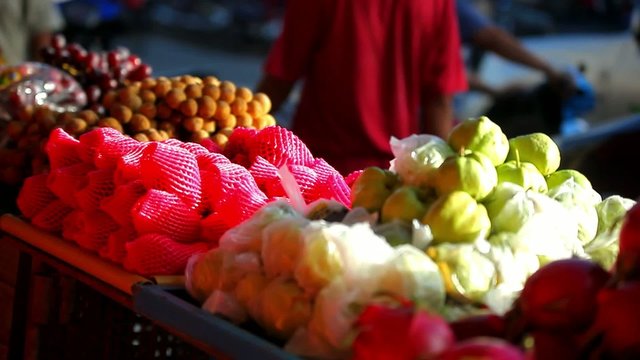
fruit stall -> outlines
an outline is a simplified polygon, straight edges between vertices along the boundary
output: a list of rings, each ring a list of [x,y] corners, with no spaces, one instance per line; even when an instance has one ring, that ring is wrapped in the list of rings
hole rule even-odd
[[[276,123],[268,96],[213,76],[153,76],[152,69],[124,48],[98,54],[55,36],[42,62],[0,69],[1,177],[6,192],[0,224],[0,245],[15,254],[7,264],[16,273],[8,297],[11,310],[3,356],[10,359],[140,358],[293,359],[463,359],[475,356],[494,359],[632,359],[640,356],[640,315],[636,305],[640,295],[638,247],[640,243],[640,205],[636,205],[634,188],[605,188],[596,160],[613,133],[636,128],[639,119],[628,119],[619,129],[558,140],[540,132],[509,137],[487,116],[460,121],[445,138],[424,134],[389,139],[394,158],[388,168],[370,167],[342,175],[323,159],[315,156],[294,133]]]

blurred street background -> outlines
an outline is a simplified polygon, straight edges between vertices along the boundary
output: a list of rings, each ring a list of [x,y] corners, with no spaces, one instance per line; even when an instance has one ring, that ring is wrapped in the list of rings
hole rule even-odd
[[[67,37],[88,47],[106,50],[124,45],[153,67],[155,75],[215,75],[222,79],[253,88],[261,75],[261,67],[270,45],[280,32],[285,0],[68,0],[59,2],[68,23]],[[486,15],[515,34],[534,52],[549,60],[556,66],[577,69],[594,94],[593,106],[584,107],[578,114],[583,129],[612,120],[640,113],[640,52],[630,29],[633,0],[475,0],[475,5]],[[496,86],[509,86],[513,84],[534,90],[544,81],[538,74],[488,54],[474,54],[474,66],[485,81]],[[493,106],[491,99],[481,94],[469,94],[458,105],[458,118],[486,114]],[[513,117],[532,112],[530,108],[521,105],[501,108],[500,116]],[[297,97],[293,97],[277,116],[278,122],[286,126]],[[473,49],[464,49],[468,54]]]

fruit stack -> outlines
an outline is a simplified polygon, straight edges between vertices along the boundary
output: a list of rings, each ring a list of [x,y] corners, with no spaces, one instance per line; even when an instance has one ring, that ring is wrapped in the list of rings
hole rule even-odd
[[[405,300],[367,305],[355,322],[351,357],[355,359],[383,359],[387,358],[404,359],[430,358],[442,360],[475,358],[498,359],[610,359],[617,360],[638,358],[640,354],[640,314],[637,303],[640,293],[640,267],[638,248],[640,241],[640,203],[631,208],[625,217],[620,235],[620,251],[615,267],[608,271],[593,261],[576,258],[558,260],[546,264],[529,277],[512,308],[503,316],[491,313],[478,314],[447,323],[431,309],[420,308]]]
[[[188,256],[216,247],[221,234],[252,216],[260,207],[277,199],[288,199],[286,188],[303,189],[298,195],[309,201],[325,198],[338,200],[341,208],[349,206],[350,192],[344,178],[323,160],[314,158],[304,144],[288,130],[273,125],[262,130],[237,128],[231,136],[224,153],[216,146],[208,149],[198,144],[174,139],[159,141],[140,142],[108,127],[94,129],[75,139],[59,127],[52,131],[45,148],[51,168],[48,172],[26,178],[18,196],[17,204],[23,215],[35,226],[45,231],[61,235],[81,247],[122,265],[128,270],[143,275],[173,275],[183,273]],[[278,169],[283,166],[290,167],[289,177],[282,177]],[[242,165],[231,161],[242,160]]]
[[[10,160],[2,171],[0,181],[6,184],[19,184],[28,174],[37,174],[47,169],[46,157],[42,150],[50,131],[55,128],[62,128],[75,138],[98,127],[111,127],[139,141],[159,141],[171,138],[224,147],[233,129],[239,127],[262,129],[276,124],[275,118],[270,114],[271,100],[263,93],[253,93],[249,88],[236,86],[232,81],[222,81],[212,76],[201,78],[189,75],[151,78],[151,67],[142,62],[140,58],[124,47],[106,52],[89,51],[75,43],[67,44],[64,37],[57,35],[43,52],[45,62],[64,70],[73,76],[86,92],[87,105],[79,111],[69,112],[59,112],[49,107],[20,106],[19,115],[10,121],[5,131],[9,140],[2,149]]]
[[[152,75],[152,68],[147,64],[142,62],[139,56],[130,53],[129,49],[122,47],[117,48],[108,52],[87,50],[82,45],[75,43],[68,43],[63,35],[57,34],[52,37],[48,46],[44,47],[41,52],[43,62],[64,70],[75,78],[83,87],[87,95],[90,108],[100,113],[100,100],[105,93],[130,81],[140,81]]]
[[[212,76],[203,78],[187,75],[170,78],[163,77],[155,78],[148,78],[140,82],[133,82],[128,85],[108,92],[101,101],[105,109],[105,117],[101,118],[98,125],[112,127],[141,141],[162,140],[173,138],[199,143],[208,138],[219,146],[224,147],[232,130],[237,127],[243,127],[261,129],[265,127],[275,125],[276,121],[269,113],[271,106],[269,98],[263,93],[254,94],[248,87],[237,87],[232,81],[221,81]]]
[[[513,317],[523,303],[521,293],[535,302],[545,300],[545,291],[536,290],[534,295],[525,295],[524,287],[533,288],[538,269],[563,261],[575,261],[595,270],[585,292],[603,285],[602,277],[613,265],[618,255],[618,236],[625,215],[636,201],[613,195],[604,199],[594,190],[586,177],[573,169],[560,169],[560,152],[553,140],[545,134],[534,133],[508,139],[497,125],[485,117],[464,121],[453,129],[448,139],[427,135],[416,135],[403,139],[392,139],[391,144],[396,156],[389,169],[371,167],[350,175],[352,210],[331,220],[312,220],[307,213],[275,204],[268,205],[248,220],[223,234],[218,248],[192,258],[187,268],[186,287],[207,311],[223,315],[237,322],[255,321],[271,335],[286,342],[285,349],[301,355],[317,358],[349,358],[354,328],[363,309],[371,304],[409,301],[455,323],[475,314],[491,312],[492,318]]]
[[[396,156],[389,170],[367,167],[355,181],[352,189],[353,207],[363,207],[380,218],[374,227],[393,244],[411,243],[425,250],[437,263],[445,277],[448,295],[459,302],[487,305],[500,312],[505,311],[530,274],[549,261],[573,257],[591,258],[608,268],[613,264],[617,250],[616,237],[622,215],[636,202],[616,195],[602,199],[584,175],[574,169],[560,169],[560,151],[552,139],[544,133],[532,133],[508,139],[497,125],[485,116],[461,122],[451,132],[447,140],[427,135],[415,135],[402,140],[392,139],[391,144]]]

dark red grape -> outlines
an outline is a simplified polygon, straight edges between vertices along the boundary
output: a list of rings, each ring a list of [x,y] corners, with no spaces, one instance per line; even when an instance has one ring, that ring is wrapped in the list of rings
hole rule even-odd
[[[40,50],[40,54],[43,61],[44,62],[48,64],[51,64],[56,56],[56,50],[51,47],[45,47]]]
[[[95,112],[100,115],[104,115],[106,111],[103,105],[98,103],[94,103],[89,106],[89,109],[94,111]]]
[[[130,72],[126,78],[132,81],[141,81],[151,76],[152,72],[152,68],[147,64],[141,64]]]
[[[86,56],[84,60],[85,71],[88,72],[94,72],[98,69],[100,62],[100,55],[94,52],[89,52]]]
[[[122,59],[120,54],[117,50],[112,50],[107,53],[107,61],[109,68],[114,68],[118,67]]]
[[[116,88],[118,86],[118,82],[109,75],[109,74],[104,73],[100,75],[98,82],[99,87],[104,91],[105,91]]]
[[[129,69],[130,70],[137,68],[138,66],[142,64],[141,58],[136,55],[129,55],[126,62]]]
[[[61,34],[56,34],[51,37],[51,39],[50,44],[52,48],[56,50],[60,50],[65,47],[66,43],[66,38]]]
[[[74,43],[72,43],[68,45],[67,44],[66,48],[70,55],[72,61],[76,64],[81,64],[88,53],[80,44]]]
[[[99,102],[102,94],[102,92],[99,86],[98,86],[94,84],[89,86],[86,89],[87,99],[89,103],[95,103]]]
[[[126,77],[128,73],[127,69],[119,66],[111,69],[111,74],[113,78],[119,82],[123,82]]]

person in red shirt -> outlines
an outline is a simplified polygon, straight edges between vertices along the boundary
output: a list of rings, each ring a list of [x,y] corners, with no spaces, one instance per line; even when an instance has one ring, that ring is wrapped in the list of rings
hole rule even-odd
[[[466,90],[466,85],[454,0],[325,0],[321,1],[289,0],[286,8],[282,32],[273,45],[264,65],[264,75],[256,89],[269,95],[275,113],[288,96],[297,81],[303,79],[304,83],[291,128],[294,133],[304,141],[316,157],[321,157],[343,174],[370,166],[389,167],[389,161],[393,158],[389,143],[391,136],[400,138],[419,133],[431,133],[445,138],[453,125],[452,94]]]

